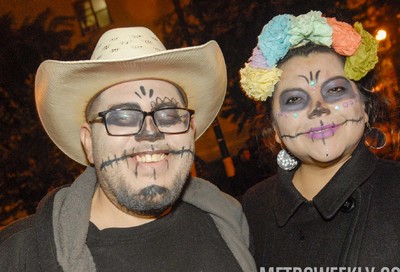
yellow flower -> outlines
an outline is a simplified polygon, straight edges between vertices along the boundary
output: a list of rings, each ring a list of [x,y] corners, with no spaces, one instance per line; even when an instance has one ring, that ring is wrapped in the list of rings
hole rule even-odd
[[[277,68],[268,69],[260,68],[254,68],[246,63],[244,69],[243,67],[240,71],[241,78],[240,83],[244,92],[245,92],[247,96],[257,101],[266,101],[267,98],[272,96],[274,89],[275,84],[279,81],[282,72],[283,71]]]
[[[361,43],[357,50],[355,54],[346,58],[345,67],[345,74],[349,79],[357,81],[364,77],[369,71],[373,69],[375,65],[378,61],[377,50],[378,52],[378,43],[371,34],[364,30],[361,23],[357,22],[354,24],[354,28],[361,36]]]

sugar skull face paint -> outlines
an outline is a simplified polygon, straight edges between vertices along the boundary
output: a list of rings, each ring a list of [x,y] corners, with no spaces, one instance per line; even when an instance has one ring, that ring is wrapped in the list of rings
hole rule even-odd
[[[94,123],[84,129],[87,135],[83,142],[90,157],[89,159],[95,166],[100,187],[108,200],[121,210],[135,215],[156,216],[160,214],[171,206],[179,196],[186,180],[194,158],[194,137],[195,125],[194,116],[190,121],[190,126],[188,131],[182,133],[172,134],[163,133],[158,129],[153,116],[146,116],[138,133],[134,135],[122,136],[112,136],[108,134],[103,123]],[[175,85],[162,80],[149,79],[130,81],[112,86],[104,91],[94,100],[90,114],[92,119],[100,112],[115,109],[122,109],[141,110],[147,112],[175,107],[186,107],[182,95]],[[130,117],[126,115],[115,116],[115,121],[122,123]]]
[[[276,88],[273,99],[274,128],[276,132],[276,140],[287,148],[304,163],[317,161],[328,162],[342,156],[350,156],[363,135],[364,125],[369,119],[364,109],[364,105],[356,85],[345,77],[342,61],[335,55],[330,53],[313,53],[308,56],[296,56],[289,60],[280,67],[283,71],[281,79]],[[318,84],[310,84],[311,80],[317,80]],[[310,75],[314,75],[312,79]]]

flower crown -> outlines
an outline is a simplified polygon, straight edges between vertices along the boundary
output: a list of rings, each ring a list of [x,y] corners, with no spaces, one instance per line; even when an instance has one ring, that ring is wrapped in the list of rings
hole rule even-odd
[[[378,42],[368,32],[364,30],[361,23],[355,22],[354,27],[344,22],[340,22],[333,18],[328,18],[322,17],[322,13],[318,11],[310,11],[309,13],[297,16],[286,14],[275,16],[269,23],[264,26],[262,31],[258,38],[258,44],[253,50],[252,54],[245,66],[240,71],[241,78],[240,83],[245,93],[252,99],[264,101],[273,94],[275,84],[279,81],[282,70],[276,67],[277,62],[283,58],[291,48],[299,47],[311,42],[333,48],[335,52],[342,56],[346,56],[344,71],[347,78],[357,81],[364,77],[369,71],[373,69],[378,60],[377,52],[378,50]]]

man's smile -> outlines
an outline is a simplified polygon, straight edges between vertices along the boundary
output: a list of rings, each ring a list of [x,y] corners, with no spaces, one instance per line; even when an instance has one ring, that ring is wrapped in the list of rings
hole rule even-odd
[[[103,160],[100,166],[100,170],[104,170],[108,167],[111,166],[115,163],[119,164],[118,163],[125,160],[133,159],[140,163],[155,163],[160,162],[166,159],[169,155],[181,157],[185,154],[189,154],[194,155],[194,151],[190,147],[188,148],[183,147],[183,145],[181,149],[173,149],[169,148],[157,150],[152,145],[151,150],[142,150],[139,152],[128,153],[126,150],[122,155],[118,156],[115,155],[111,157],[107,157],[107,159]]]
[[[158,162],[166,158],[168,154],[166,153],[157,153],[153,154],[139,154],[133,157],[139,162],[149,163],[154,162]]]

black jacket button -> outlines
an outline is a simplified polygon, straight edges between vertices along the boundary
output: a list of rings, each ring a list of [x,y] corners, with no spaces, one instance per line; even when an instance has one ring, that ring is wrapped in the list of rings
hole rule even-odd
[[[351,211],[355,208],[355,201],[353,197],[349,197],[344,203],[340,209],[340,211],[345,212],[343,213],[347,213]]]

